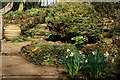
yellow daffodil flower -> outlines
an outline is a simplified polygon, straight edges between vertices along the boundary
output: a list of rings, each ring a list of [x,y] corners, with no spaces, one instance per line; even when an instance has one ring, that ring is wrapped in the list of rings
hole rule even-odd
[[[114,57],[112,60],[112,64],[114,61]]]
[[[68,56],[65,57],[68,58]]]
[[[67,49],[67,52],[71,51],[69,50],[71,49]]]
[[[70,56],[73,56],[74,54],[75,53],[71,52]]]
[[[103,55],[106,57],[110,56],[109,55],[108,51],[105,51],[107,52]]]
[[[80,51],[78,52],[81,54],[84,52]]]
[[[89,60],[85,60],[85,63],[89,62],[87,61]]]
[[[85,58],[85,55],[83,55],[83,58]]]

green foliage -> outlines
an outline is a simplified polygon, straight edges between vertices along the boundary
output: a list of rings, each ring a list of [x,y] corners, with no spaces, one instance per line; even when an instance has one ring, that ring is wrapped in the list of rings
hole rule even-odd
[[[91,52],[94,54],[89,54],[87,58],[85,59],[88,60],[84,63],[86,63],[86,67],[89,71],[88,70],[90,77],[99,78],[102,74],[105,68],[109,67],[108,66],[106,62],[106,59],[103,54],[102,54],[98,51],[93,51],[95,52]]]
[[[51,9],[49,14],[47,18],[46,16],[46,22],[50,30],[55,31],[60,35],[62,36],[60,37],[68,37],[66,38],[71,39],[73,37],[81,35],[82,36],[86,36],[88,38],[89,42],[95,42],[95,41],[100,39],[100,35],[102,32],[103,25],[103,21],[101,17],[94,9],[91,5],[85,3],[75,2],[70,3],[66,2],[67,3],[58,3]]]
[[[75,40],[75,44],[82,46],[82,45],[88,41],[87,37],[79,36],[75,36],[77,37],[71,38],[71,40]]]

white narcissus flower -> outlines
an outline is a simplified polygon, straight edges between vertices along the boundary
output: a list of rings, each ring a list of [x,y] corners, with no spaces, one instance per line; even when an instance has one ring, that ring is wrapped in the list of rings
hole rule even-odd
[[[92,54],[95,55],[95,51],[93,51]]]
[[[114,58],[112,58],[112,64],[114,62]]]
[[[65,57],[68,58],[68,56]]]
[[[81,54],[84,52],[80,51],[78,52]]]
[[[67,52],[71,51],[69,50],[71,49],[67,49]]]
[[[108,51],[105,51],[107,52],[103,55],[106,57],[110,56],[109,55]]]
[[[112,19],[111,22],[114,22]]]
[[[85,55],[83,55],[83,58],[85,58]]]
[[[71,52],[70,56],[73,56],[74,54],[75,53]]]

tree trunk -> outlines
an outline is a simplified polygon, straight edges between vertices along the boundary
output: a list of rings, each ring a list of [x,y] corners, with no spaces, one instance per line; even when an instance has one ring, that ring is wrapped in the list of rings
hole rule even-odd
[[[54,0],[53,1],[53,7],[54,5]]]
[[[48,0],[47,1],[47,7],[48,5]]]

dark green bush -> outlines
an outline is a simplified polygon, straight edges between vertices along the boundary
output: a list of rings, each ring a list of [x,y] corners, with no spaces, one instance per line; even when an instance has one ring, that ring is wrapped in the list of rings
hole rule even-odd
[[[55,31],[59,34],[57,35],[61,35],[61,37],[67,37],[69,39],[73,38],[71,37],[80,36],[84,36],[88,37],[89,42],[95,42],[96,40],[100,40],[100,34],[101,34],[103,30],[102,31],[103,25],[103,21],[101,17],[95,10],[92,6],[86,3],[74,2],[71,3],[67,2],[65,3],[57,3],[51,10],[48,16],[47,18],[46,16],[46,22],[48,26],[51,29],[49,30]]]

